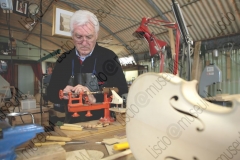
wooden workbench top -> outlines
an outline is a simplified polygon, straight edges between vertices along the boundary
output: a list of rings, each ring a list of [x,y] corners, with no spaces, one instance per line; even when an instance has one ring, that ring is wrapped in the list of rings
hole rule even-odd
[[[84,149],[91,150],[97,150],[103,152],[105,157],[109,156],[108,152],[104,144],[96,144],[96,142],[100,142],[107,138],[112,138],[116,135],[120,133],[125,133],[125,126],[124,126],[117,122],[114,122],[109,125],[110,126],[99,128],[97,129],[99,130],[91,130],[75,131],[59,130],[56,132],[63,132],[60,134],[65,134],[66,136],[71,138],[75,140],[84,140],[88,142],[89,143],[83,144],[76,144],[66,145],[62,147],[67,151],[65,152],[67,152]],[[135,160],[135,159],[132,154],[128,154],[130,155],[117,159],[120,160]],[[79,123],[75,123],[78,125],[82,125],[89,124],[87,125],[97,124],[98,120],[94,121],[92,121]]]
[[[114,122],[109,125],[105,127],[97,128],[97,130],[88,130],[76,131],[62,130],[60,131],[66,135],[66,136],[71,138],[73,139],[77,139],[87,137],[95,136],[101,134],[105,134],[110,133],[116,131],[118,132],[123,131],[125,130],[125,126],[124,126],[117,122]],[[89,125],[95,125],[100,121],[96,120],[94,121],[85,122],[77,123],[74,124],[78,125],[82,125],[80,126]]]
[[[74,142],[74,140],[83,140],[88,142],[84,144],[69,144],[61,146],[65,151],[66,153],[68,152],[82,150],[96,150],[102,152],[104,155],[104,157],[108,157],[109,153],[107,149],[112,148],[111,146],[106,147],[104,144],[98,144],[95,142],[101,142],[105,139],[113,138],[117,135],[126,134],[125,128],[126,127],[117,122],[113,122],[108,126],[100,128],[96,130],[87,130],[77,131],[61,130],[57,125],[54,129],[56,130],[53,132],[49,132],[54,136],[64,136],[72,138]],[[55,158],[53,157],[57,156],[57,151],[55,154],[54,148],[52,150],[50,146],[49,147],[48,151],[48,155],[44,154],[41,153],[46,151],[40,149],[36,152],[38,159],[42,159],[44,155],[45,156],[51,157]],[[20,158],[17,160],[22,160],[21,155],[23,158],[22,150],[27,146],[31,145],[32,146],[34,144],[29,141],[23,145],[18,147],[18,154]],[[116,159],[119,160],[135,160],[135,159],[131,153],[126,156]],[[97,124],[98,120],[94,121],[91,121],[87,122],[77,123],[75,123],[79,125],[92,124]],[[34,149],[28,148],[28,149],[29,152]],[[51,154],[51,150],[54,152],[49,156],[49,152]],[[35,152],[32,152],[31,153],[31,157],[33,153],[35,154]],[[48,133],[44,133],[45,136]],[[59,152],[60,154],[60,151],[58,148]],[[63,154],[62,150],[61,154]],[[25,149],[24,154],[26,151]]]

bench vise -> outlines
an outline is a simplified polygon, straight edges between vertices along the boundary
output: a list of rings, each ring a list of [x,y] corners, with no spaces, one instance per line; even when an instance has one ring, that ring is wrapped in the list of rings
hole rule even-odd
[[[34,138],[35,137],[37,133],[44,132],[44,128],[39,125],[31,124],[20,126],[15,126],[13,127],[9,125],[5,122],[4,121],[0,121],[0,159],[3,160],[12,160],[16,159],[15,149],[16,147],[21,145],[29,140]]]

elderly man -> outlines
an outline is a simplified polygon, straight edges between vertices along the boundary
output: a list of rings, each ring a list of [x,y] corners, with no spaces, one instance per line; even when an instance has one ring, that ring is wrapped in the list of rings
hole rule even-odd
[[[44,84],[47,84],[47,86],[50,81],[52,73],[52,69],[53,70],[51,66],[50,66],[48,67],[47,68],[47,74],[44,79]]]
[[[52,69],[54,69],[50,66],[48,67],[47,68],[47,75],[44,77],[43,82],[44,93],[43,96],[44,101],[44,105],[48,103],[47,88],[49,84],[51,77],[52,73]]]
[[[77,93],[87,91],[95,92],[100,90],[104,87],[116,87],[120,90],[118,94],[121,95],[128,92],[126,80],[122,70],[118,59],[115,53],[108,49],[102,47],[98,45],[96,41],[97,41],[99,29],[99,23],[95,15],[88,11],[84,10],[80,10],[75,12],[71,18],[70,22],[70,26],[73,42],[75,46],[73,49],[63,54],[66,55],[59,58],[54,69],[48,89],[49,100],[55,103],[64,104],[66,113],[65,122],[70,123],[93,120],[98,119],[104,116],[103,109],[99,110],[91,111],[93,117],[85,117],[86,112],[79,112],[80,116],[76,118],[70,118],[72,113],[67,112],[67,100],[60,100],[58,96],[59,90],[63,89],[64,92],[72,92]],[[88,97],[90,103],[101,102],[103,101],[103,94],[89,95]],[[66,95],[63,99],[69,99]]]

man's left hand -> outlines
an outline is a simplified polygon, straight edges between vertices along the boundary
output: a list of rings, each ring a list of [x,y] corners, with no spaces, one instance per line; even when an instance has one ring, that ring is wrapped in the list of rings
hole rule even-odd
[[[89,93],[90,91],[86,86],[78,85],[76,86],[71,90],[75,92],[73,93],[78,93],[79,94],[81,92],[88,92]],[[91,94],[88,94],[89,102],[92,103],[96,103],[96,101],[95,97]]]

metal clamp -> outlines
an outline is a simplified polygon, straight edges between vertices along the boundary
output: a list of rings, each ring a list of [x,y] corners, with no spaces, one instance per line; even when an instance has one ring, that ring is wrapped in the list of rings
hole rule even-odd
[[[28,112],[14,112],[7,114],[7,118],[8,116],[11,117],[20,116],[27,115],[31,115],[32,119],[32,123],[35,124],[34,117],[32,113]]]

